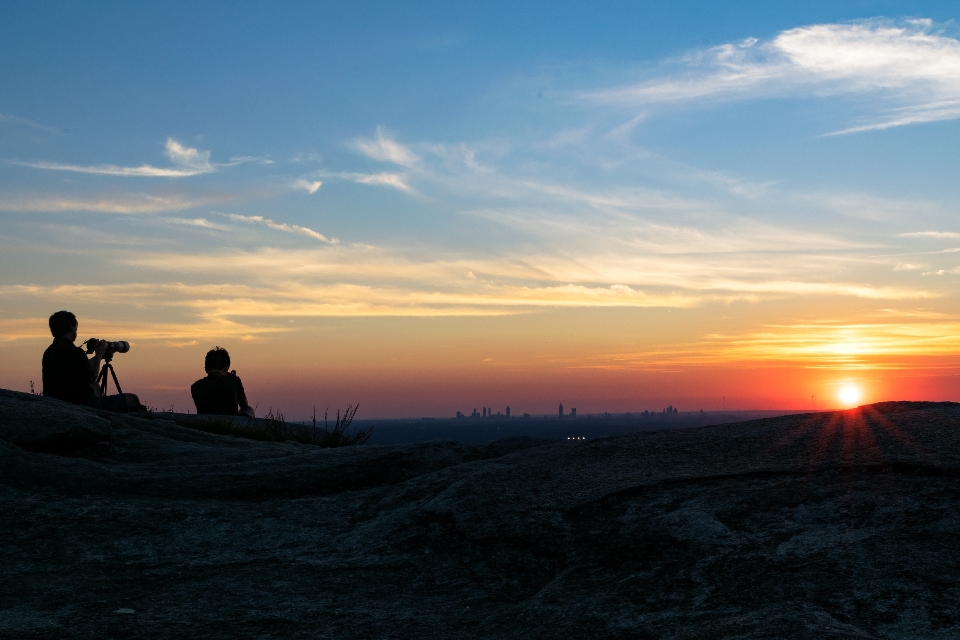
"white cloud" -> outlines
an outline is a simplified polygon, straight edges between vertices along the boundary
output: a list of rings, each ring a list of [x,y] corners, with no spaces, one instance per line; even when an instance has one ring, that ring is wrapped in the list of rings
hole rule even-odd
[[[171,217],[164,219],[168,222],[173,224],[220,230],[226,230],[227,227],[213,223],[204,218],[193,218],[195,219]]]
[[[814,253],[779,254],[774,262],[766,255],[731,255],[659,254],[610,248],[605,252],[590,252],[574,256],[518,252],[501,255],[441,256],[384,249],[339,246],[307,249],[272,248],[204,254],[146,252],[139,250],[130,254],[131,264],[168,272],[185,272],[217,279],[216,273],[243,278],[244,282],[349,284],[353,286],[399,290],[452,304],[458,299],[465,304],[539,306],[696,306],[710,301],[759,300],[799,296],[849,296],[878,300],[933,299],[944,294],[880,281],[873,285],[860,281],[849,268],[855,266],[854,260],[826,256]],[[835,275],[841,265],[852,275],[850,281],[838,281]]]
[[[206,173],[187,169],[163,168],[154,167],[149,165],[142,165],[138,167],[123,167],[115,165],[77,165],[43,161],[30,162],[18,161],[9,161],[13,164],[39,169],[91,174],[130,177],[186,177],[196,175],[200,173]]]
[[[411,167],[419,163],[420,158],[407,147],[385,136],[383,130],[378,127],[376,140],[356,139],[349,145],[359,152],[373,159],[386,161],[406,167]]]
[[[190,197],[182,195],[160,196],[138,193],[140,194],[114,194],[88,198],[81,198],[65,196],[27,196],[19,198],[0,199],[0,211],[27,211],[50,212],[86,211],[104,213],[130,214],[180,210],[229,201],[231,197]]]
[[[863,123],[834,133],[849,133],[960,117],[960,41],[936,32],[930,20],[912,20],[899,24],[877,20],[853,23],[809,25],[781,32],[771,41],[762,43],[752,38],[739,43],[722,45],[685,59],[686,71],[677,76],[655,79],[644,83],[591,93],[587,97],[597,102],[645,107],[668,103],[722,99],[804,96],[870,95],[874,111]]]
[[[196,172],[192,175],[203,173],[209,173],[215,170],[214,166],[210,162],[210,151],[199,151],[198,149],[186,147],[169,137],[166,143],[166,154],[173,164],[183,168],[184,170]]]
[[[376,186],[383,186],[393,188],[408,194],[418,194],[415,190],[407,184],[403,175],[395,173],[390,173],[386,172],[373,174],[354,172],[332,172],[322,171],[318,173],[323,177],[335,178],[352,181],[361,184]]]
[[[322,181],[310,181],[303,179],[298,179],[291,184],[292,187],[296,189],[301,189],[306,191],[310,194],[316,193],[322,185]]]
[[[21,125],[53,133],[59,133],[58,130],[38,122],[25,118],[9,114],[0,113],[0,122],[4,122]]]
[[[232,220],[252,223],[261,224],[273,229],[290,233],[305,235],[319,241],[331,244],[339,244],[338,238],[328,238],[322,234],[306,227],[284,223],[279,223],[267,218],[260,216],[247,216],[236,214],[222,214]]]
[[[350,174],[352,180],[358,183],[362,184],[391,187],[407,193],[414,193],[413,189],[405,183],[400,175],[388,173],[382,173],[378,174]]]
[[[134,167],[128,167],[108,164],[90,165],[69,164],[45,161],[30,162],[17,160],[8,160],[9,163],[38,169],[64,171],[79,173],[128,177],[164,177],[173,178],[188,177],[216,172],[219,167],[231,166],[254,161],[268,163],[273,161],[257,157],[242,157],[232,159],[230,163],[216,164],[210,162],[210,151],[201,151],[195,148],[185,146],[172,138],[168,138],[165,147],[165,155],[172,161],[173,167],[157,167],[146,164]]]
[[[235,157],[231,157],[229,162],[222,166],[233,166],[245,163],[274,164],[274,160],[265,156],[239,156]]]
[[[954,232],[926,231],[920,232],[913,232],[897,234],[901,237],[925,237],[943,239],[951,239],[960,238],[960,233]]]

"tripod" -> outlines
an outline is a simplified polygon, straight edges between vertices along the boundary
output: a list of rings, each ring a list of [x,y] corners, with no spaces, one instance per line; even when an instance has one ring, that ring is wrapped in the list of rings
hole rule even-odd
[[[108,351],[104,356],[104,363],[96,380],[100,390],[100,397],[106,397],[107,387],[108,383],[107,372],[111,374],[112,378],[117,390],[118,394],[123,394],[114,369],[111,363],[113,353]]]

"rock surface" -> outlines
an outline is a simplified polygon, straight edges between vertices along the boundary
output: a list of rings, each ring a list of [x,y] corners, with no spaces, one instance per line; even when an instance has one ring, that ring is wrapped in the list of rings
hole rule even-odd
[[[14,638],[131,637],[456,638],[952,638],[960,635],[960,405],[948,403],[883,403],[845,412],[799,415],[729,425],[567,442],[520,439],[476,446],[444,441],[413,445],[327,449],[284,443],[264,443],[206,434],[165,422],[75,408],[47,399],[4,391],[0,403],[0,580],[0,636]],[[68,424],[67,413],[81,426],[95,418],[109,423],[109,439],[44,453],[14,444],[33,430]]]
[[[78,407],[39,396],[0,389],[0,439],[32,450],[55,451],[68,450],[108,440],[112,437],[112,430],[108,420],[98,417],[94,410]]]

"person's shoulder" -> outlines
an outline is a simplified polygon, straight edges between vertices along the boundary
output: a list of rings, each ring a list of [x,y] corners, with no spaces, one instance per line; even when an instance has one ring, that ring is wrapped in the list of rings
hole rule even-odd
[[[204,377],[194,382],[191,386],[191,391],[198,390],[196,389],[201,389],[207,385],[208,378]]]
[[[71,342],[60,339],[54,339],[52,343],[44,350],[44,357],[51,357],[61,354],[78,352],[83,353],[83,349],[79,348]]]

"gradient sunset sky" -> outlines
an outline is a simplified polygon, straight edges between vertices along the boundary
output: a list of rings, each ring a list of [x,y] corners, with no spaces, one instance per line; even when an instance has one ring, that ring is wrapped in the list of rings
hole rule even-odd
[[[114,360],[123,385],[151,406],[193,410],[188,385],[203,375],[203,354],[215,344],[228,348],[252,402],[302,420],[311,410],[360,402],[358,418],[450,415],[483,407],[552,414],[559,402],[580,412],[721,408],[833,409],[844,384],[861,388],[864,402],[899,399],[960,400],[960,164],[960,16],[956,2],[835,2],[463,3],[5,3],[0,11],[0,386],[23,391],[38,380],[50,313],[67,308],[80,318],[80,338],[128,339],[134,347]]]

